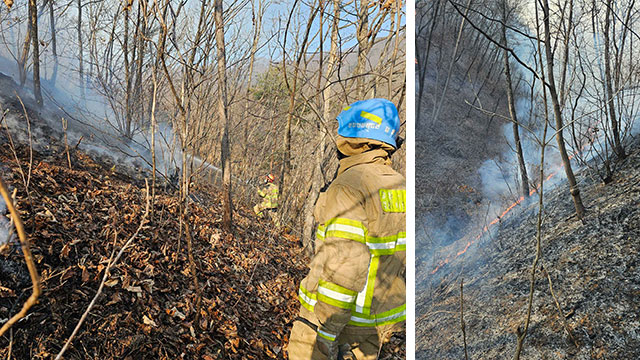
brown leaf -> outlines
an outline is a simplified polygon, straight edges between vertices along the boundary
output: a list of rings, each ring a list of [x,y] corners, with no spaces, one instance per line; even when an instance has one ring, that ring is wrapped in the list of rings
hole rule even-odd
[[[15,296],[15,294],[13,290],[2,286],[0,286],[0,298],[13,297]]]
[[[14,2],[13,0],[4,0],[4,2],[9,9],[11,9],[12,6]]]
[[[86,267],[87,266],[81,266],[82,270],[82,281],[83,283],[89,281],[89,276],[90,278],[89,272]]]
[[[150,318],[146,315],[145,316],[144,314],[143,319],[144,324],[154,326],[152,327],[157,327],[157,324]]]

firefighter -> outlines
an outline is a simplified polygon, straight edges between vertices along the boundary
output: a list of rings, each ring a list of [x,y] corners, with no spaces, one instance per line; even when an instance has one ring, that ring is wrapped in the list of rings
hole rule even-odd
[[[262,203],[254,205],[254,211],[260,218],[264,217],[264,210],[273,210],[277,209],[278,205],[278,199],[279,191],[278,186],[274,183],[275,179],[275,175],[271,174],[266,175],[264,180],[267,185],[265,188],[259,188],[257,192],[259,196],[263,198]]]
[[[301,305],[299,316],[293,323],[288,347],[289,359],[376,359],[381,345],[395,331],[401,330],[406,316],[405,294],[406,236],[405,178],[392,169],[390,157],[398,147],[399,119],[397,109],[389,100],[371,99],[356,102],[342,111],[337,118],[339,124],[337,144],[340,166],[337,177],[317,201],[314,216],[319,225],[316,234],[316,252],[309,265],[310,271],[299,286],[299,298]]]

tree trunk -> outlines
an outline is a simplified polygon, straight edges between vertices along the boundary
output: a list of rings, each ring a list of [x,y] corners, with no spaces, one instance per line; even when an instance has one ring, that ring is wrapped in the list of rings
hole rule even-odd
[[[309,42],[309,37],[312,26],[319,9],[315,6],[309,17],[302,42],[299,46],[299,50],[294,68],[292,83],[290,84],[288,78],[287,64],[284,56],[282,62],[283,74],[286,85],[289,92],[289,106],[287,114],[287,120],[284,137],[284,150],[283,159],[280,176],[280,199],[284,200],[289,196],[288,181],[288,173],[290,168],[291,150],[291,131],[292,123],[295,113],[298,77],[301,62],[307,49]],[[291,20],[295,7],[292,8],[285,32],[288,32]],[[284,215],[284,201],[279,201],[280,216]],[[284,47],[286,47],[287,36],[285,34]]]
[[[355,75],[363,75],[367,60],[367,56],[370,48],[369,43],[369,20],[368,16],[369,8],[369,0],[360,0],[360,7],[358,10],[358,22],[356,35],[358,43],[358,52],[357,65]],[[364,76],[359,76],[356,80],[356,94],[358,100],[364,99],[366,94],[365,85],[365,80]]]
[[[129,34],[129,16],[131,4],[125,5],[124,12],[124,29],[123,50],[125,74],[125,114],[124,135],[129,138],[131,137],[132,129],[132,115],[130,107],[131,105],[131,80],[129,56],[129,46],[128,42]]]
[[[231,191],[232,193],[231,172],[231,158],[229,140],[229,135],[230,123],[228,111],[227,96],[226,61],[223,16],[223,4],[222,0],[214,0],[215,35],[217,48],[218,85],[219,91],[218,113],[220,120],[224,125],[221,143],[221,157],[223,176],[223,207],[224,211],[223,218],[223,227],[228,231],[232,231],[232,213],[233,209]]]
[[[144,50],[144,35],[146,31],[144,24],[141,23],[142,7],[140,0],[138,3],[138,11],[136,28],[137,44],[136,46],[137,50],[136,74],[134,94],[135,94],[134,100],[137,107],[136,112],[138,115],[136,119],[138,126],[142,127],[144,124],[144,104],[142,94],[142,73]]]
[[[38,16],[37,11],[36,0],[29,0],[29,4],[30,20],[31,25],[30,28],[33,51],[33,76],[34,94],[36,101],[39,106],[42,106],[43,102],[41,91],[40,83],[39,50],[38,29],[37,24],[37,20]]]
[[[79,66],[78,70],[79,72],[80,88],[81,94],[83,101],[85,98],[84,73],[83,54],[83,50],[82,27],[82,0],[77,0],[78,15],[77,24],[78,48],[78,58]]]
[[[570,186],[570,192],[575,206],[577,217],[582,220],[584,216],[585,210],[580,194],[580,191],[574,174],[571,165],[567,152],[563,136],[563,124],[562,115],[554,79],[554,74],[553,55],[551,45],[551,37],[549,15],[550,14],[548,0],[544,0],[543,8],[544,16],[543,20],[545,33],[545,48],[547,67],[547,72],[548,86],[552,102],[554,112],[556,127],[556,139],[558,144],[558,148],[563,162],[563,166]]]
[[[28,23],[28,29],[23,43],[23,47],[21,55],[18,61],[20,87],[23,87],[26,81],[26,65],[28,57],[31,44],[31,20]]]
[[[252,20],[254,31],[253,40],[250,57],[249,70],[245,99],[244,119],[245,123],[244,130],[244,141],[243,154],[245,159],[247,160],[249,144],[249,130],[251,122],[248,115],[250,90],[251,90],[252,80],[254,68],[255,55],[259,44],[259,39],[263,15],[262,4],[262,0],[259,0],[257,12],[253,8]],[[252,1],[252,7],[254,7],[254,3]]]
[[[505,47],[503,51],[504,69],[506,84],[506,88],[508,100],[508,108],[512,122],[514,139],[518,161],[521,179],[521,190],[524,198],[528,198],[530,193],[526,166],[525,162],[520,138],[518,118],[517,116],[513,91],[510,67],[508,51],[505,49],[508,48],[508,43],[506,35],[506,3],[503,3],[503,14],[502,33],[503,43]]]
[[[49,0],[50,27],[52,35],[52,53],[54,60],[54,66],[52,76],[50,80],[53,86],[55,86],[57,78],[58,68],[59,62],[57,52],[57,43],[55,25],[54,9],[53,6],[54,0]]]
[[[614,93],[612,84],[610,50],[610,21],[611,23],[610,15],[612,10],[610,5],[606,5],[607,8],[604,27],[604,35],[605,75],[606,97],[607,106],[612,127],[613,147],[615,153],[620,160],[626,156],[624,149],[621,144],[619,125],[616,117],[614,101]]]
[[[314,208],[321,190],[325,184],[325,177],[324,172],[328,170],[322,167],[325,162],[328,144],[327,133],[328,130],[319,121],[318,125],[319,131],[322,135],[315,156],[315,164],[310,192],[306,199],[303,218],[303,233],[302,242],[308,253],[312,253],[315,236],[314,225],[315,225]],[[322,90],[321,104],[323,120],[320,121],[326,121],[331,118],[331,114],[334,110],[332,104],[333,89],[330,83],[337,64],[338,56],[337,52],[338,48],[338,39],[340,8],[340,1],[333,0],[333,11],[331,37],[331,45],[328,58],[326,75],[324,83],[319,81],[318,88]],[[322,18],[323,11],[321,14],[321,24]],[[321,75],[322,69],[319,69]]]

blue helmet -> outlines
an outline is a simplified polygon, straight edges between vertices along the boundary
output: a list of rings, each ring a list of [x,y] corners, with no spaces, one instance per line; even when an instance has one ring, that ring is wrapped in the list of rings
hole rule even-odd
[[[345,108],[337,117],[339,124],[338,135],[351,138],[364,138],[378,140],[397,148],[396,141],[400,125],[397,108],[391,101],[384,99],[371,99],[358,101]]]

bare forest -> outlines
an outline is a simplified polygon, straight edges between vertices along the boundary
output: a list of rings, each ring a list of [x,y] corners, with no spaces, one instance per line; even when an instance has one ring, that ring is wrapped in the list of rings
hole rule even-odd
[[[378,97],[390,99],[398,107],[402,123],[400,136],[405,137],[405,10],[402,1],[297,1],[243,0],[225,1],[153,0],[94,1],[84,0],[6,0],[0,6],[0,306],[0,357],[11,359],[36,358],[285,358],[289,328],[298,308],[297,289],[313,246],[313,208],[321,190],[334,179],[338,163],[334,143],[338,112],[356,100]],[[251,208],[262,200],[256,193],[267,174],[274,173],[280,193],[275,217],[259,219]],[[404,341],[398,339],[382,351],[384,359],[404,353]],[[405,150],[401,147],[394,156],[394,168],[405,173]]]
[[[635,332],[638,307],[630,299],[638,287],[637,265],[627,254],[637,252],[638,213],[636,189],[640,95],[640,68],[638,64],[640,33],[640,5],[635,1],[467,1],[440,0],[416,2],[416,147],[417,241],[416,358],[603,358],[622,359],[637,358],[640,340]],[[612,247],[626,250],[611,252]],[[574,266],[580,257],[579,270]]]

